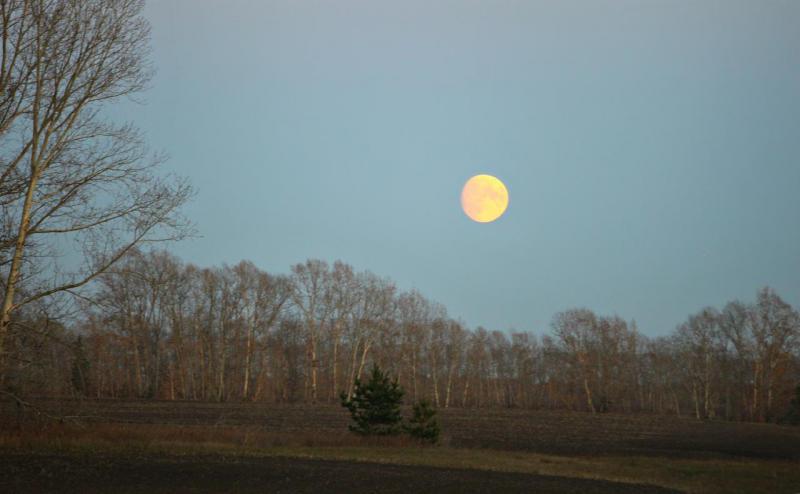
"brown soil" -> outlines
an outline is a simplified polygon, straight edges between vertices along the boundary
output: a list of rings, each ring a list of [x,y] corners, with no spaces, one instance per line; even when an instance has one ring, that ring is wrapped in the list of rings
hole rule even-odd
[[[0,456],[0,493],[111,493],[118,494],[141,493],[296,493],[314,492],[385,493],[430,492],[443,493],[487,492],[528,493],[635,493],[646,494],[677,492],[658,487],[582,479],[482,471],[305,459],[207,456],[182,457],[166,456],[97,456],[22,455],[4,454]]]
[[[800,459],[800,427],[718,421],[700,421],[692,418],[641,414],[593,414],[577,412],[493,409],[448,409],[439,411],[444,445],[455,447],[519,450],[562,455],[636,455],[686,458],[741,457],[772,459]],[[230,427],[245,426],[266,433],[285,434],[310,438],[332,438],[346,434],[347,412],[340,406],[281,405],[152,401],[148,402],[102,400],[81,402],[67,401],[41,401],[41,405],[57,414],[85,416],[84,421],[100,423]],[[13,407],[0,403],[0,427],[15,423]]]

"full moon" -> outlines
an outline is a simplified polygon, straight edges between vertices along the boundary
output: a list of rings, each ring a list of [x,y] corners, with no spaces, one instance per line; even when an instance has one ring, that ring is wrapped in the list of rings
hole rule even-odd
[[[508,205],[508,192],[504,184],[497,178],[490,175],[482,174],[471,177],[465,184],[461,194],[461,201],[462,209],[469,218],[477,222],[486,223],[494,221],[504,213]]]

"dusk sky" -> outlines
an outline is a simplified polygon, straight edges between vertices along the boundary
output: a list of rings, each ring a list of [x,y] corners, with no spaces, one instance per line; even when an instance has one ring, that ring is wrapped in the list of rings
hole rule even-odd
[[[167,169],[189,178],[199,193],[185,210],[202,236],[170,247],[182,259],[205,266],[249,260],[272,273],[288,273],[290,265],[312,258],[343,261],[393,279],[401,289],[415,288],[473,327],[545,332],[555,312],[576,306],[635,320],[646,335],[663,335],[704,305],[720,306],[732,299],[752,300],[759,286],[769,285],[796,308],[800,300],[800,2],[752,0],[596,1],[263,1],[160,0],[148,2],[157,72],[144,105],[115,108],[114,113],[144,129],[153,148],[170,154]],[[461,209],[458,197],[467,178],[480,173],[495,175],[508,186],[509,208],[495,223],[472,222]]]

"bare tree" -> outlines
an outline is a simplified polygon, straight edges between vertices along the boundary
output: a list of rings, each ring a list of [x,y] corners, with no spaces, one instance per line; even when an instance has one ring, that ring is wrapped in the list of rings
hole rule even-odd
[[[366,367],[367,359],[374,343],[384,332],[391,331],[395,320],[396,302],[395,297],[396,289],[393,283],[387,279],[381,278],[368,271],[359,274],[357,286],[359,291],[358,300],[353,309],[352,322],[348,336],[351,353],[347,393],[348,398],[352,395],[356,379],[361,377],[363,372]]]
[[[756,420],[770,420],[774,418],[774,399],[779,387],[783,368],[789,363],[792,354],[800,343],[800,315],[771,289],[766,287],[758,292],[756,302],[749,312],[748,322],[752,333],[752,341],[755,352],[753,405]]]
[[[745,410],[749,419],[759,421],[768,420],[775,417],[775,397],[781,395],[788,396],[795,383],[788,371],[795,362],[800,341],[800,315],[771,289],[766,287],[758,292],[755,304],[747,304],[737,301],[728,303],[719,317],[719,326],[733,360],[731,364],[731,378],[736,381],[731,385],[741,391],[739,408]]]
[[[4,355],[4,343],[14,312],[33,301],[82,287],[111,266],[135,245],[148,241],[180,238],[190,232],[188,223],[177,213],[192,191],[184,181],[156,174],[161,156],[149,156],[140,133],[130,124],[117,125],[103,119],[104,107],[144,90],[153,72],[147,58],[149,53],[149,26],[142,16],[143,0],[0,0],[0,21],[3,25],[0,88],[0,188],[4,214],[0,265],[4,271],[3,299],[0,311],[0,356]],[[67,269],[55,262],[69,244],[77,244],[83,262],[76,269]]]
[[[287,280],[282,277],[270,275],[257,269],[252,263],[243,261],[236,265],[233,269],[237,278],[238,288],[237,292],[242,302],[243,322],[246,330],[244,356],[244,363],[238,366],[243,369],[241,397],[246,400],[250,399],[252,372],[259,335],[262,340],[277,321],[289,296],[289,288]]]
[[[560,313],[555,316],[552,324],[555,335],[559,338],[561,344],[565,348],[571,368],[579,380],[584,393],[588,409],[595,413],[597,409],[592,390],[594,381],[593,368],[591,360],[595,342],[595,330],[597,326],[597,318],[593,312],[586,309],[574,309]]]
[[[431,334],[431,324],[435,316],[430,302],[417,291],[410,292],[401,294],[398,298],[398,309],[401,327],[403,355],[406,366],[405,372],[411,389],[411,396],[414,401],[418,400],[420,384],[421,365],[424,361],[422,354],[423,350],[429,346]]]
[[[331,272],[331,306],[329,328],[329,337],[331,349],[330,361],[331,365],[331,387],[330,400],[335,402],[341,389],[339,385],[340,378],[339,369],[340,351],[342,336],[348,329],[355,326],[354,311],[358,303],[361,292],[359,288],[359,281],[351,266],[340,261],[336,261]]]
[[[688,321],[678,327],[675,337],[678,347],[683,354],[683,360],[690,378],[692,400],[694,404],[696,418],[712,418],[715,414],[718,395],[715,385],[718,381],[719,368],[717,359],[720,349],[719,313],[713,308],[706,308],[694,315],[689,317]]]
[[[291,297],[294,307],[299,311],[305,327],[307,342],[307,359],[310,366],[309,382],[310,398],[312,402],[316,402],[318,394],[318,348],[321,326],[326,321],[331,307],[330,300],[331,292],[329,288],[329,280],[330,276],[328,263],[320,260],[308,260],[304,263],[292,266],[292,281],[293,289]]]
[[[458,374],[461,370],[463,366],[465,349],[467,338],[467,332],[461,323],[454,321],[450,321],[447,326],[446,337],[445,358],[447,362],[447,376],[445,390],[444,407],[448,408],[452,402],[452,391]]]
[[[204,400],[315,401],[313,384],[328,391],[321,382],[346,389],[371,361],[393,370],[418,399],[431,399],[440,406],[515,407],[632,412],[645,409],[657,413],[689,414],[701,419],[719,417],[742,420],[775,421],[788,409],[800,372],[800,315],[770,289],[761,289],[754,303],[731,302],[721,313],[709,307],[691,316],[668,337],[648,339],[618,316],[601,317],[586,309],[574,309],[555,315],[552,336],[464,328],[463,324],[447,318],[443,308],[416,292],[398,293],[392,281],[367,272],[355,274],[350,266],[337,261],[331,271],[323,261],[310,261],[294,267],[292,279],[266,274],[247,261],[232,267],[202,269],[184,264],[164,251],[142,252],[135,248],[93,283],[92,302],[82,307],[84,315],[74,329],[48,320],[29,303],[20,313],[28,330],[9,341],[19,356],[11,374],[15,383],[32,392],[63,396],[75,391],[69,361],[59,356],[75,342],[75,331],[82,335],[90,365],[89,384],[79,390],[100,397],[151,397]],[[313,366],[313,359],[322,357],[325,366]]]

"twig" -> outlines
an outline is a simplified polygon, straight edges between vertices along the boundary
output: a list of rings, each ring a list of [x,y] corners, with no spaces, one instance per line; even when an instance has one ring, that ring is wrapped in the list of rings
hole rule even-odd
[[[6,395],[14,400],[19,408],[28,408],[38,415],[48,418],[48,419],[62,423],[68,420],[72,422],[80,427],[85,428],[85,426],[79,419],[89,417],[84,417],[77,415],[63,415],[61,416],[53,415],[27,401],[24,400],[15,394],[5,390],[0,390],[0,394]]]

